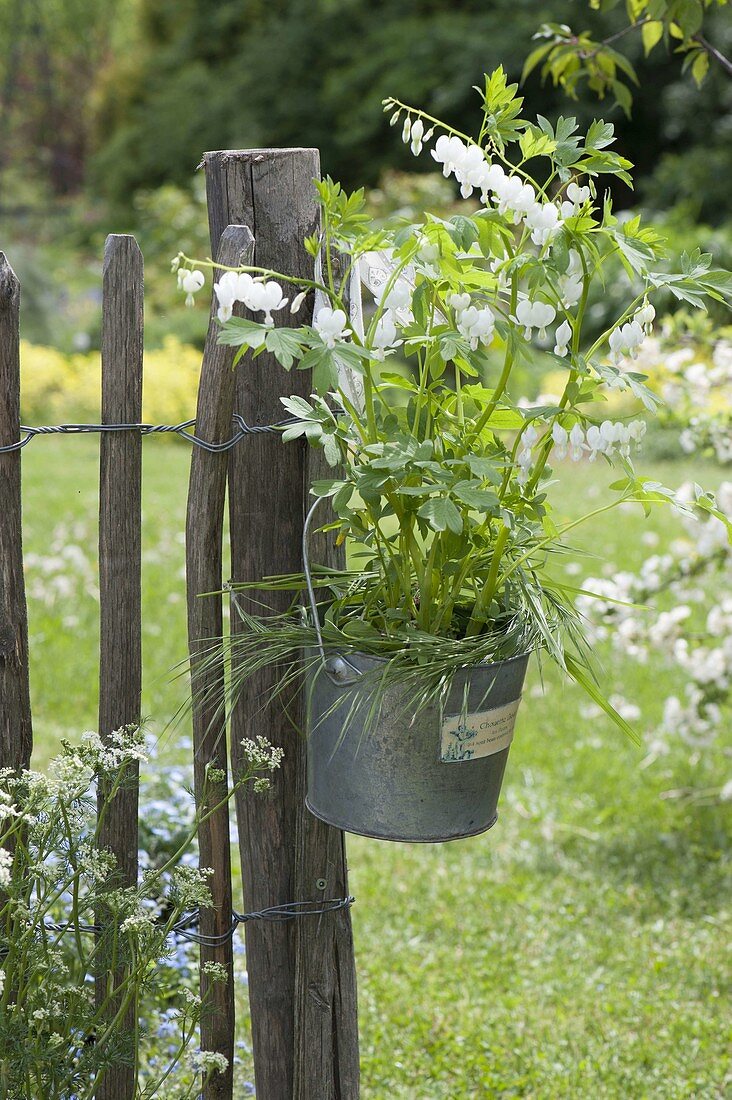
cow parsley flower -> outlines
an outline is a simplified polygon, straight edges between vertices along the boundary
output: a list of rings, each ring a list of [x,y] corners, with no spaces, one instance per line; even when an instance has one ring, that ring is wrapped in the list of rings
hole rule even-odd
[[[212,1073],[225,1073],[229,1064],[228,1059],[222,1054],[218,1052],[198,1050],[189,1054],[189,1062],[192,1070],[197,1073],[208,1075]]]
[[[279,767],[284,756],[284,750],[274,746],[263,736],[258,736],[256,740],[248,739],[243,739],[241,743],[244,750],[244,756],[254,768],[274,771]]]
[[[4,848],[0,848],[0,887],[5,887],[10,886],[12,870],[12,854]]]
[[[350,333],[347,324],[347,315],[342,309],[333,309],[325,305],[319,311],[313,322],[313,326],[320,336],[326,346],[331,349],[335,347],[336,343],[345,339]]]

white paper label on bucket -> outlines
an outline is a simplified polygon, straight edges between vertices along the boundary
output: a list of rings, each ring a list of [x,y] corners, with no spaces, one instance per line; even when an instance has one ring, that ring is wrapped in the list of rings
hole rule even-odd
[[[467,761],[487,757],[508,748],[512,741],[516,717],[520,703],[520,699],[492,709],[471,714],[447,716],[442,720],[441,761],[451,763]]]

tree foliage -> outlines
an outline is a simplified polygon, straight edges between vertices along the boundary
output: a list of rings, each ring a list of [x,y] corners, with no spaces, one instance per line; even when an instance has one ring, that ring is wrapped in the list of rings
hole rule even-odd
[[[386,166],[414,169],[408,153],[397,149],[378,112],[381,99],[396,93],[425,104],[430,111],[461,127],[475,106],[473,85],[485,70],[503,64],[512,80],[520,78],[538,23],[564,28],[578,16],[575,0],[549,0],[521,6],[507,0],[247,0],[43,0],[0,0],[0,168],[32,166],[35,178],[51,182],[56,193],[72,191],[86,181],[94,191],[130,213],[137,192],[172,183],[187,187],[203,150],[226,147],[312,145],[321,149],[323,168],[347,184],[377,184]],[[540,43],[549,52],[532,62],[546,76],[528,72],[523,89],[529,110],[550,116],[561,113],[567,91],[579,94],[597,70],[592,88],[622,102],[633,85],[633,120],[620,131],[620,151],[635,164],[641,190],[662,202],[681,193],[693,213],[718,222],[730,214],[724,184],[732,168],[729,137],[732,90],[719,65],[712,65],[701,92],[658,41],[645,62],[641,32],[628,33],[629,10],[617,0],[593,0],[596,10],[587,13],[593,28],[574,42]],[[729,7],[703,2],[703,35],[723,52],[732,52],[732,29],[724,26]],[[635,0],[637,25],[646,9],[674,11],[683,0]],[[586,128],[597,110],[591,95],[572,109]],[[622,183],[615,188],[615,203],[633,201]],[[698,78],[700,64],[689,50],[684,56]],[[642,73],[642,84],[634,85],[631,72]],[[691,34],[695,25],[678,16]]]
[[[540,66],[543,79],[549,77],[575,99],[583,83],[602,99],[608,92],[629,116],[635,89],[640,83],[635,66],[615,43],[634,32],[640,36],[646,58],[661,43],[674,53],[682,56],[682,71],[689,71],[698,87],[703,83],[712,64],[718,66],[728,77],[732,77],[732,60],[723,50],[723,44],[709,39],[716,37],[715,13],[728,6],[729,0],[624,0],[626,19],[623,26],[604,39],[597,39],[590,29],[575,33],[567,24],[545,23],[533,37],[544,41],[531,52],[524,65],[524,77]],[[589,0],[590,8],[604,13],[619,8],[622,0]]]

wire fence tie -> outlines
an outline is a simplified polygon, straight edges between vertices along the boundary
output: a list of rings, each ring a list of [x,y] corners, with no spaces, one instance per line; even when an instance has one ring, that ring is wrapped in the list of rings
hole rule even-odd
[[[294,418],[268,425],[249,425],[240,414],[234,413],[232,419],[235,431],[231,439],[218,443],[203,440],[188,430],[196,424],[195,418],[174,425],[137,423],[87,424],[70,424],[31,426],[21,425],[20,430],[25,436],[13,444],[0,446],[0,454],[22,450],[34,437],[52,435],[72,435],[128,431],[138,431],[142,436],[167,433],[177,434],[191,443],[211,453],[225,453],[247,436],[275,432],[295,422]]]

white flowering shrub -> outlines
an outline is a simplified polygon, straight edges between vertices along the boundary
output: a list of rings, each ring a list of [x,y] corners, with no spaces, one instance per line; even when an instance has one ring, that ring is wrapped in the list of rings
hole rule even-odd
[[[601,181],[605,175],[630,183],[629,162],[612,150],[613,126],[597,120],[581,135],[574,119],[522,119],[522,101],[500,68],[486,78],[477,137],[459,132],[417,109],[389,98],[384,108],[416,156],[429,155],[458,186],[462,197],[480,202],[447,220],[430,214],[416,222],[372,222],[364,212],[362,192],[347,195],[331,179],[316,183],[323,229],[304,244],[317,261],[313,281],[253,268],[225,270],[178,255],[174,263],[182,290],[190,295],[212,268],[222,342],[256,354],[267,351],[286,369],[312,370],[314,396],[283,399],[290,420],[282,437],[322,446],[335,475],[311,486],[315,498],[331,498],[339,539],[359,548],[361,565],[346,577],[318,571],[318,586],[327,589],[325,629],[333,646],[353,645],[389,658],[390,667],[418,680],[422,697],[459,667],[542,648],[589,691],[628,733],[629,726],[596,689],[587,671],[589,654],[571,596],[554,575],[551,562],[578,520],[561,526],[552,517],[552,457],[599,460],[618,468],[615,503],[665,504],[691,512],[674,491],[636,474],[633,461],[645,429],[644,420],[606,417],[603,406],[609,392],[628,392],[653,416],[660,404],[637,365],[655,318],[653,299],[660,291],[693,306],[730,297],[731,277],[698,251],[682,258],[681,271],[667,271],[661,237],[635,217],[620,224]],[[291,621],[255,629],[252,618],[250,641],[238,639],[238,674],[249,675],[269,654],[273,662],[313,641]],[[619,257],[629,277],[628,298],[607,329],[590,335],[587,300]],[[553,358],[562,377],[561,392],[550,403],[526,408],[515,391],[515,371],[534,364],[538,348]],[[355,287],[364,282],[373,297],[373,310],[364,324]],[[274,317],[291,325],[315,292],[313,319],[295,327],[275,327]],[[693,505],[720,516],[712,497],[699,488]]]
[[[169,791],[160,773],[150,787],[142,786],[142,804],[150,796],[141,827],[140,880],[136,888],[110,889],[115,857],[96,846],[97,789],[104,789],[109,801],[128,779],[130,765],[146,760],[144,739],[136,729],[117,731],[106,744],[95,734],[87,734],[77,746],[66,744],[46,775],[35,772],[0,771],[0,1093],[10,1098],[88,1100],[107,1067],[124,1059],[138,1067],[138,1096],[183,1099],[200,1095],[201,1079],[227,1068],[222,1054],[197,1050],[199,1021],[206,1008],[198,993],[197,948],[170,935],[181,916],[211,902],[210,871],[198,868],[194,844],[198,822],[194,808],[181,808],[180,784],[186,777],[175,768],[168,778],[177,788]],[[138,1034],[122,1032],[107,1019],[108,1002],[96,1003],[93,975],[100,950],[111,950],[124,973],[120,991],[138,1006]],[[234,785],[266,783],[281,759],[280,752],[261,740]],[[226,974],[211,963],[209,977],[226,981]],[[102,933],[95,931],[99,911],[106,915]]]
[[[600,597],[579,596],[578,603],[593,641],[608,640],[617,652],[642,663],[651,662],[657,667],[669,667],[675,671],[675,691],[664,699],[662,722],[650,737],[648,762],[667,755],[674,746],[686,746],[692,757],[714,745],[721,749],[732,718],[732,596],[726,593],[724,582],[732,569],[732,551],[723,522],[707,514],[684,518],[685,537],[677,538],[664,553],[650,555],[637,573],[617,571],[610,577],[586,577],[582,587]],[[713,793],[732,800],[732,776],[715,775],[713,786],[704,789],[705,798]],[[732,482],[723,482],[717,493],[718,506],[732,519]],[[694,487],[690,482],[680,488],[679,495],[693,501]],[[667,595],[670,608],[659,611],[656,603]]]
[[[640,365],[649,378],[649,384],[662,398],[664,403],[660,423],[676,431],[683,454],[701,453],[724,465],[732,464],[732,327],[720,329],[709,324],[684,324],[686,318],[665,320],[658,336],[647,341],[641,353]]]

